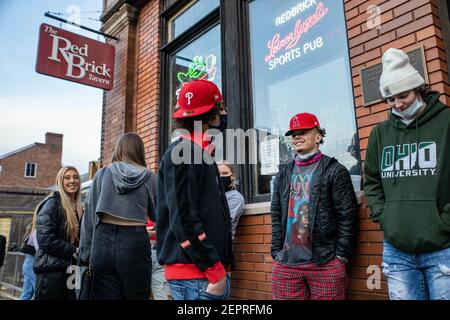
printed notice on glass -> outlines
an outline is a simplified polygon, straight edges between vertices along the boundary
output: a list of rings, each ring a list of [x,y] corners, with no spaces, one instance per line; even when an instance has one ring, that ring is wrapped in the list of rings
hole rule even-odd
[[[261,175],[273,175],[278,172],[279,156],[280,155],[279,148],[279,138],[271,138],[267,137],[260,142],[260,148],[261,170]]]

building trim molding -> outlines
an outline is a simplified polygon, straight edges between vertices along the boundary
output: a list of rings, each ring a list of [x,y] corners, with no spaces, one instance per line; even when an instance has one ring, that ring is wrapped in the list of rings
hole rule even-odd
[[[129,24],[133,25],[137,24],[139,10],[135,7],[126,3],[121,6],[119,10],[112,15],[106,20],[101,28],[101,31],[107,34],[117,37],[121,30]]]

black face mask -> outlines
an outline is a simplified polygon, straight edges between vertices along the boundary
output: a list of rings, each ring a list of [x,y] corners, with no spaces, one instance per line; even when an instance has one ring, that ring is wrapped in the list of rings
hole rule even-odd
[[[224,115],[219,115],[220,119],[220,123],[218,125],[214,126],[210,125],[210,128],[216,129],[222,132],[224,132],[227,128],[228,117],[227,114],[222,114]]]
[[[227,191],[231,189],[232,189],[232,183],[231,176],[221,176],[220,178],[223,186],[225,187],[223,188]]]

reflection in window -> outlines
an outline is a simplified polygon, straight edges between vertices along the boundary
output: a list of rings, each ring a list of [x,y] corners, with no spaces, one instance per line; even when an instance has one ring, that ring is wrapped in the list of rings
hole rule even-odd
[[[170,56],[170,97],[169,102],[170,108],[170,115],[172,114],[177,100],[178,94],[183,84],[198,79],[203,79],[213,81],[220,89],[222,80],[221,77],[221,57],[220,34],[220,25],[217,25],[194,41]],[[169,126],[169,137],[172,132],[173,124],[172,121]],[[177,135],[175,132],[172,138]]]
[[[219,0],[197,0],[190,3],[179,13],[169,21],[168,35],[169,41],[173,40],[175,38],[199,21],[204,17],[210,13],[219,6],[220,2]]]
[[[328,131],[321,149],[326,154],[336,158],[351,171],[355,181],[359,180],[361,175],[356,129],[346,31],[343,2],[334,0],[308,1],[291,0],[280,2],[274,7],[271,0],[254,0],[249,3],[250,21],[254,127],[258,130],[266,130],[277,140],[269,139],[258,143],[259,162],[256,168],[255,195],[269,193],[272,178],[278,170],[276,165],[290,162],[294,158],[290,138],[283,136],[289,125],[290,118],[299,112],[310,112],[317,116],[322,127]]]

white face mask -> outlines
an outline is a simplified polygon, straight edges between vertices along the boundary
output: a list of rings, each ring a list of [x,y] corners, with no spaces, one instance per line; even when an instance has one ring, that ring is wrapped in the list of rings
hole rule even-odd
[[[392,113],[402,118],[403,119],[410,119],[414,118],[422,107],[423,107],[424,103],[420,97],[418,97],[408,108],[401,112],[396,110],[395,108],[392,108]]]

